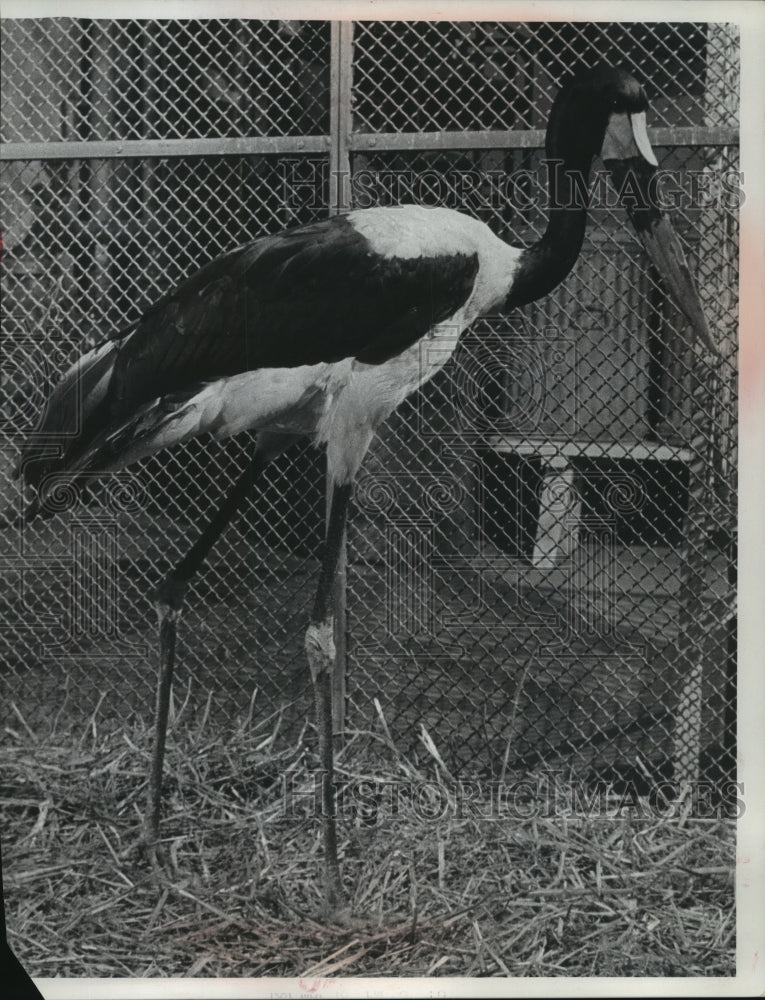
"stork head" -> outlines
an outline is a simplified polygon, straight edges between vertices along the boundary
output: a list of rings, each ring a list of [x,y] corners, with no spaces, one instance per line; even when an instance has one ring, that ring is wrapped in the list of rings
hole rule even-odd
[[[564,82],[552,107],[547,136],[548,156],[559,150],[579,149],[584,156],[593,157],[605,145],[619,155],[642,154],[653,166],[657,165],[646,136],[645,114],[649,106],[643,86],[625,69],[604,64],[572,73]]]
[[[552,111],[547,141],[547,153],[549,158],[566,149],[574,151],[574,160],[588,167],[593,156],[600,154],[625,209],[664,286],[688,320],[696,337],[715,350],[696,287],[677,236],[668,218],[657,204],[657,185],[658,162],[649,141],[646,123],[647,99],[643,87],[630,73],[620,68],[601,64],[577,73],[562,87]]]

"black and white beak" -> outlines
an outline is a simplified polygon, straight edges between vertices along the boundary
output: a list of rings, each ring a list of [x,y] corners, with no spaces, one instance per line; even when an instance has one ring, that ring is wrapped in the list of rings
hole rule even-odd
[[[663,284],[677,306],[688,319],[695,337],[717,354],[718,349],[712,339],[694,280],[689,268],[680,242],[668,217],[658,208],[656,179],[658,163],[648,138],[645,111],[633,113],[615,113],[610,116],[601,151],[601,155],[636,231]]]

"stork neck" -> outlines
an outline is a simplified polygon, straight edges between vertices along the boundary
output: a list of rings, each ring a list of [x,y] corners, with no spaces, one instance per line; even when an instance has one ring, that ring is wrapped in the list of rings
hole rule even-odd
[[[574,87],[561,89],[551,110],[545,144],[547,161],[549,214],[547,227],[541,239],[523,252],[506,301],[509,307],[527,304],[547,294],[559,284],[571,270],[580,252],[584,238],[589,200],[589,179],[592,161],[602,145],[608,120],[608,109],[596,108]]]
[[[507,301],[508,307],[522,306],[551,292],[570,272],[580,253],[586,229],[590,170],[593,155],[563,159],[553,157],[547,160],[549,213],[547,227],[541,239],[523,251]]]

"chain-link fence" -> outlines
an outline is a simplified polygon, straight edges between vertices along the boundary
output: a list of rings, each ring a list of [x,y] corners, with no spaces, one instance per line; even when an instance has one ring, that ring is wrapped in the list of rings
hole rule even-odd
[[[576,268],[556,292],[533,306],[476,323],[442,374],[401,408],[374,444],[357,487],[338,611],[345,630],[338,723],[348,728],[385,725],[404,750],[417,754],[424,726],[450,769],[488,775],[558,762],[596,774],[706,774],[735,760],[735,406],[738,168],[738,46],[734,29],[721,25],[89,21],[3,21],[4,361],[3,468],[6,475],[52,381],[86,348],[137,317],[142,308],[205,260],[248,239],[348,207],[411,202],[448,205],[476,216],[511,243],[537,238],[545,226],[544,127],[561,79],[575,64],[609,61],[629,67],[647,85],[651,139],[660,161],[667,205],[695,274],[722,359],[713,361],[687,346],[684,328],[601,175],[596,175],[588,234]],[[23,703],[26,718],[57,713],[65,690],[74,713],[150,711],[154,685],[152,590],[244,465],[252,442],[236,439],[223,446],[186,445],[83,491],[75,479],[61,480],[53,518],[24,532],[4,531],[2,559],[6,580],[4,704]],[[193,586],[183,620],[177,686],[191,706],[212,703],[223,720],[244,709],[257,687],[259,714],[283,714],[283,733],[302,724],[310,705],[302,645],[325,516],[323,458],[308,447],[278,461]],[[4,506],[21,502],[10,480],[3,489]]]

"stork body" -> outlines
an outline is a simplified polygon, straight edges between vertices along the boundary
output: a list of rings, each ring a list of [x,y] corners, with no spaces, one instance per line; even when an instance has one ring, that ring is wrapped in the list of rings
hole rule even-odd
[[[46,491],[57,472],[97,475],[198,436],[222,438],[248,430],[259,432],[252,468],[245,471],[188,554],[158,587],[161,668],[147,835],[150,845],[157,841],[164,736],[175,649],[177,619],[187,584],[247,494],[251,477],[298,438],[307,437],[326,448],[332,495],[325,550],[306,646],[315,693],[320,758],[324,772],[324,822],[327,901],[332,908],[341,897],[332,801],[331,677],[334,661],[333,626],[330,601],[353,481],[377,428],[403,400],[445,365],[465,328],[478,316],[524,304],[545,295],[565,277],[580,253],[586,225],[587,200],[577,196],[599,150],[613,168],[632,165],[645,183],[657,166],[645,133],[645,95],[626,72],[602,66],[572,81],[555,102],[548,129],[550,214],[545,235],[531,247],[508,246],[479,221],[450,209],[413,206],[367,209],[258,239],[209,263],[144,313],[137,323],[85,355],[67,373],[51,395],[38,431],[26,445],[21,464],[25,480],[38,490],[27,517],[43,512]],[[693,285],[665,218],[650,205],[627,206],[636,228],[698,332],[708,339]]]
[[[57,468],[72,472],[120,468],[157,451],[203,435],[219,439],[250,430],[311,437],[317,445],[328,445],[330,474],[340,483],[351,480],[377,427],[415,390],[449,360],[464,329],[478,316],[502,304],[510,292],[523,250],[505,244],[480,222],[450,209],[405,206],[362,210],[258,240],[217,259],[152,308],[131,329],[83,356],[65,375],[49,405],[49,422],[64,431],[68,422],[85,418],[82,432],[60,457],[33,459],[30,447],[26,477],[37,484]],[[74,404],[79,393],[83,409]]]

